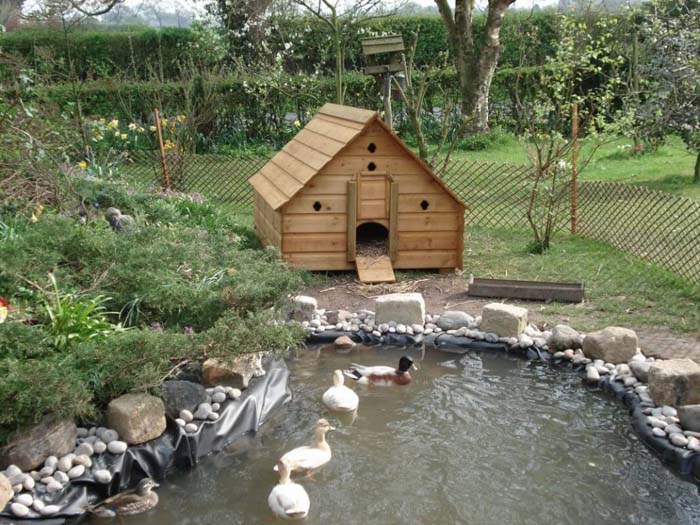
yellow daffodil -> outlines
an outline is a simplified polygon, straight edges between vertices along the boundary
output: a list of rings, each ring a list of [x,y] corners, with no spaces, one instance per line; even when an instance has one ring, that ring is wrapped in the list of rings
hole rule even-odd
[[[181,114],[177,116],[177,120],[180,122],[184,122],[186,120],[186,116],[183,114]]]
[[[146,130],[142,127],[138,127],[138,132],[140,133],[144,133],[145,131]]]
[[[78,164],[78,166],[82,169],[86,169],[88,165],[88,164],[85,160],[81,160]]]
[[[112,119],[107,126],[108,128],[113,129],[117,129],[119,126],[119,121],[116,119]]]
[[[301,123],[299,119],[296,119],[293,123],[294,128],[299,128],[301,127]]]
[[[164,148],[165,150],[169,150],[174,148],[177,146],[169,139],[167,139],[164,144]]]
[[[132,131],[136,130],[138,126],[134,123],[130,123],[128,126],[128,129]]]
[[[114,135],[115,138],[119,138],[121,135],[122,134],[118,131],[116,131],[115,130]]]
[[[127,140],[128,138],[128,134],[124,133],[121,134],[121,139],[123,140]]]
[[[151,125],[149,128],[149,129],[151,132],[155,132],[157,128],[156,127],[155,125]]]
[[[99,124],[104,125],[106,121],[105,118],[100,118],[98,121]]]
[[[168,123],[168,119],[166,118],[162,118],[161,121],[161,127],[166,127]]]

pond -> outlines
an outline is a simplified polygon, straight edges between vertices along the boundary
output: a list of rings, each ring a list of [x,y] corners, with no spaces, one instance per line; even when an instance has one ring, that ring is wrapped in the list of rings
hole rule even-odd
[[[300,478],[312,501],[307,523],[418,524],[472,524],[611,523],[688,524],[700,522],[700,501],[696,485],[673,475],[633,434],[625,407],[605,393],[585,389],[578,374],[566,368],[558,370],[499,353],[452,354],[447,352],[361,347],[345,355],[332,350],[305,350],[289,360],[293,401],[255,437],[238,442],[229,452],[208,457],[194,470],[177,474],[162,483],[158,508],[148,514],[123,520],[126,524],[244,524],[272,522],[266,498],[278,479],[272,470],[277,458],[289,449],[310,442],[313,425],[320,416],[328,416],[338,429],[328,436],[334,459],[311,479]],[[360,396],[359,412],[354,422],[328,415],[319,399],[331,382],[332,371],[352,363],[394,365],[402,354],[411,354],[420,367],[410,385],[401,387],[377,387],[349,384]]]

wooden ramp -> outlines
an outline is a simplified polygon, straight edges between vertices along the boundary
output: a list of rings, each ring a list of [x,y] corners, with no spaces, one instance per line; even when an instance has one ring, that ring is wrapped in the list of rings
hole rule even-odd
[[[364,283],[391,283],[395,282],[395,277],[391,261],[388,255],[374,256],[366,256],[356,255],[355,261],[359,280]]]

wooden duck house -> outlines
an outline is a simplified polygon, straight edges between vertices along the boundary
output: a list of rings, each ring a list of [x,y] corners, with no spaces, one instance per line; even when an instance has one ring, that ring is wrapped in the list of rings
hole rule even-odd
[[[262,242],[277,248],[284,259],[296,266],[311,270],[358,270],[360,279],[366,282],[392,282],[394,269],[433,269],[452,270],[462,267],[464,204],[384,123],[377,112],[327,103],[307,125],[249,180],[253,187],[256,231]]]

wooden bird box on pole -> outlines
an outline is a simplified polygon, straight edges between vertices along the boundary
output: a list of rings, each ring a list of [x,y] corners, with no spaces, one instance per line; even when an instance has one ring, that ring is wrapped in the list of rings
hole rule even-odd
[[[361,40],[362,48],[366,63],[364,70],[365,74],[373,76],[381,76],[383,81],[383,96],[385,111],[384,120],[387,125],[392,126],[391,89],[392,74],[402,71],[404,69],[402,56],[405,50],[403,39],[401,35],[396,34],[365,38]]]

